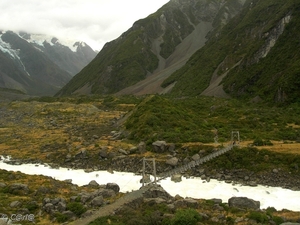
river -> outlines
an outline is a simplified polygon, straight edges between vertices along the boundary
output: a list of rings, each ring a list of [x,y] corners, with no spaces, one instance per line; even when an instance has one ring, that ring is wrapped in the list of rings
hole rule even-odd
[[[293,211],[300,211],[300,191],[293,191],[288,189],[284,189],[280,187],[269,187],[259,185],[255,187],[228,184],[222,181],[212,180],[209,182],[204,181],[199,178],[187,178],[183,177],[181,182],[175,183],[168,178],[164,180],[159,181],[159,183],[167,192],[173,196],[177,195],[199,199],[210,199],[215,198],[222,199],[224,203],[229,201],[227,200],[232,197],[247,197],[261,202],[261,209],[265,209],[272,206],[278,210],[287,209]],[[11,165],[4,162],[10,158],[0,157],[0,169],[11,171],[18,171],[30,175],[41,175],[53,177],[55,179],[63,181],[68,179],[72,179],[72,183],[80,186],[88,184],[91,180],[95,180],[98,184],[117,183],[120,187],[120,192],[128,192],[139,189],[141,185],[140,181],[143,176],[124,172],[116,172],[110,173],[106,171],[95,171],[88,173],[81,169],[73,170],[65,168],[53,169],[46,164],[42,165],[33,164]]]

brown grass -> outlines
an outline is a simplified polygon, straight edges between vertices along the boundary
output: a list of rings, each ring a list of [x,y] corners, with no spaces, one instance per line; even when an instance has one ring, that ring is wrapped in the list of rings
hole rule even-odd
[[[257,146],[256,148],[260,149],[265,149],[279,153],[286,153],[300,155],[300,143],[292,142],[294,143],[285,143],[281,141],[272,141],[272,140],[270,141],[274,144],[271,146]],[[252,141],[244,141],[240,143],[241,148],[242,147],[246,147],[252,144],[254,142]]]
[[[14,158],[37,158],[42,160],[46,160],[46,153],[41,153],[41,146],[55,143],[65,145],[71,145],[74,152],[76,146],[81,144],[86,140],[77,141],[71,140],[75,135],[66,131],[74,126],[83,127],[83,131],[79,130],[78,136],[90,138],[93,134],[97,134],[100,138],[91,145],[86,148],[91,152],[96,151],[94,145],[104,146],[108,145],[110,150],[117,146],[126,149],[132,147],[132,145],[118,141],[109,141],[110,137],[109,129],[113,129],[113,127],[109,128],[112,120],[121,116],[127,113],[127,111],[117,110],[100,110],[92,104],[82,104],[62,103],[58,102],[54,103],[30,102],[13,102],[9,104],[9,110],[14,111],[11,115],[15,118],[23,118],[14,122],[7,122],[4,118],[0,118],[1,125],[0,134],[4,138],[0,145],[0,154],[10,155]],[[127,108],[125,103],[121,106],[125,110],[133,106],[130,103]],[[67,154],[67,149],[59,149],[55,152],[62,152]],[[51,126],[51,121],[55,121],[58,126]],[[89,130],[92,126],[94,128]]]

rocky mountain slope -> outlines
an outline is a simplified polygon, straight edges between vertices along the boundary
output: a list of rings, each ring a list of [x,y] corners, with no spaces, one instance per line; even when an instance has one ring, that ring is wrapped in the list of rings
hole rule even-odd
[[[246,2],[242,11],[234,18],[220,31],[215,31],[211,33],[209,40],[204,47],[191,57],[187,64],[163,82],[163,87],[176,82],[176,86],[172,89],[172,93],[176,95],[199,95],[201,94],[219,96],[224,96],[224,89],[230,96],[254,99],[255,101],[263,99],[272,102],[296,102],[300,95],[299,88],[300,84],[299,75],[299,63],[300,57],[298,49],[299,43],[299,4],[294,1],[262,1],[257,0]]]
[[[61,44],[57,39],[53,38],[47,41],[44,36],[32,35],[25,33],[15,33],[11,31],[2,32],[0,34],[0,87],[3,88],[15,89],[30,95],[52,95],[56,92],[71,79],[73,75],[77,73],[95,57],[96,53],[88,46],[84,43],[75,43],[72,51],[69,47]]]
[[[78,74],[60,91],[58,95],[77,93],[85,94],[96,93],[111,93],[128,94],[171,93],[178,96],[189,96],[206,95],[224,97],[239,97],[251,99],[258,101],[263,99],[272,102],[295,102],[300,95],[299,90],[300,82],[298,74],[300,57],[297,50],[299,45],[299,3],[292,1],[269,0],[265,1],[255,0],[238,1],[172,0],[156,12],[134,23],[132,27],[117,39],[107,44],[94,60]]]
[[[155,91],[159,91],[161,82],[165,79],[172,73],[184,65],[186,61],[191,55],[205,44],[207,35],[214,28],[216,29],[223,26],[240,11],[243,5],[244,1],[240,0],[226,1],[186,0],[172,0],[154,13],[145,18],[135,22],[131,28],[125,32],[118,38],[106,44],[94,60],[70,81],[57,95],[77,93],[85,94],[96,93],[115,93],[138,82],[146,79],[149,83],[155,86],[149,90],[149,84],[139,86],[123,92],[126,93],[147,93]],[[146,91],[142,90],[142,86],[146,86]]]

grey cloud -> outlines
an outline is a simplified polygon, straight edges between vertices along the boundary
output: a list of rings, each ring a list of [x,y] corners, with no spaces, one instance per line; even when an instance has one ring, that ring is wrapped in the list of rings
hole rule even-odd
[[[86,42],[93,47],[99,50],[105,43],[116,38],[133,25],[133,22],[154,12],[164,4],[168,2],[168,0],[79,0],[15,0],[0,0],[0,30],[26,31],[32,33],[52,35],[60,38],[67,38],[77,40],[81,40]]]

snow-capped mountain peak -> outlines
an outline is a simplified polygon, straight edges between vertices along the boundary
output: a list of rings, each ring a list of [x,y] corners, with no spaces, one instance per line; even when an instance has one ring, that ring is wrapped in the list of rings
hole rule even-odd
[[[55,37],[47,35],[37,34],[29,34],[24,32],[0,31],[0,55],[1,59],[0,64],[0,87],[5,88],[13,88],[24,91],[30,94],[46,94],[45,90],[47,90],[47,94],[51,93],[53,94],[62,86],[67,82],[93,59],[97,53],[85,43],[72,40],[66,40],[62,41]]]
[[[68,48],[74,52],[78,51],[77,50],[77,45],[75,45],[78,41],[67,38],[63,40],[56,37],[43,34],[30,34],[23,32],[19,32],[19,36],[30,43],[33,43],[41,46],[44,47],[44,42],[45,42],[53,46],[54,45],[60,45],[68,47]]]

